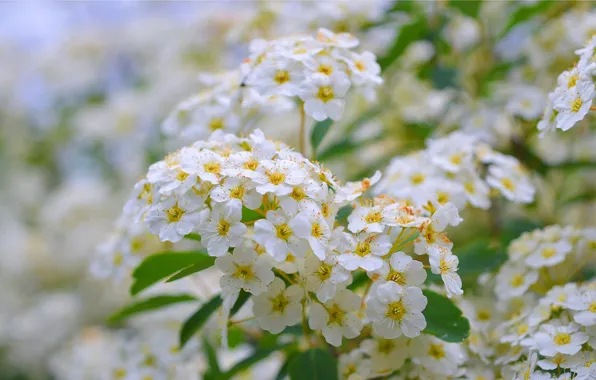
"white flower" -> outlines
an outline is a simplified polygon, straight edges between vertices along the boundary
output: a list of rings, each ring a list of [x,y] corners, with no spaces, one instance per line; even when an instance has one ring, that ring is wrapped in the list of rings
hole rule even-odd
[[[359,267],[368,271],[373,271],[382,267],[383,263],[381,257],[388,253],[392,245],[387,235],[375,234],[361,233],[356,236],[346,234],[349,248],[343,253],[338,256],[339,263],[347,269],[351,271],[355,270]]]
[[[360,332],[362,328],[362,321],[357,317],[355,313],[360,307],[360,297],[348,290],[344,289],[338,291],[333,299],[329,300],[322,305],[318,303],[311,304],[310,311],[309,325],[311,329],[321,331],[327,342],[336,347],[341,345],[343,336],[349,339],[355,338]]]
[[[237,292],[242,289],[255,295],[265,292],[267,289],[267,285],[273,281],[274,275],[271,269],[271,264],[267,257],[260,256],[252,249],[244,247],[238,247],[234,249],[233,254],[226,253],[215,260],[215,264],[224,274],[220,280],[221,289],[228,293]]]
[[[542,325],[539,331],[530,338],[528,344],[539,351],[541,355],[548,356],[553,356],[558,353],[570,355],[574,355],[580,351],[582,345],[589,340],[588,334],[580,331],[578,325],[572,323],[568,325],[557,326],[549,324]]]
[[[580,295],[575,296],[570,299],[568,304],[571,309],[575,311],[574,316],[574,320],[579,324],[583,326],[592,326],[596,324],[596,290],[592,289],[588,289]]]
[[[284,211],[289,214],[294,215],[300,210],[313,204],[314,199],[318,200],[322,197],[321,193],[324,191],[323,186],[312,180],[308,180],[303,183],[292,187],[292,191],[286,196],[279,197],[279,201],[280,205]]]
[[[310,255],[305,259],[304,266],[305,287],[309,291],[315,292],[316,296],[321,302],[325,302],[331,299],[336,293],[337,289],[348,281],[351,277],[350,272],[338,265],[337,256],[328,255],[326,259],[322,261],[314,255]]]
[[[505,264],[500,270],[496,278],[497,284],[496,282],[495,292],[498,297],[505,299],[514,297],[518,297],[526,293],[530,286],[538,280],[538,273],[534,270],[517,266],[512,264]]]
[[[487,183],[492,187],[496,189],[508,199],[508,200],[521,203],[528,203],[532,202],[534,198],[535,190],[525,175],[521,175],[518,171],[519,164],[515,162],[514,166],[510,165],[491,165],[489,168],[489,174],[487,178]]]
[[[335,33],[325,28],[319,28],[316,35],[316,40],[323,45],[344,48],[349,49],[358,46],[359,42],[356,37],[349,33]]]
[[[249,76],[245,83],[254,87],[264,96],[280,95],[287,96],[296,96],[300,90],[300,85],[304,79],[303,68],[296,62],[290,59],[286,59],[279,57],[274,60],[267,60],[257,67]]]
[[[255,189],[261,194],[272,193],[278,196],[283,196],[291,194],[294,186],[302,184],[308,178],[308,173],[294,161],[286,160],[262,160],[258,169],[251,177],[258,185]]]
[[[262,196],[254,190],[254,185],[248,180],[235,177],[227,177],[223,183],[223,184],[212,189],[210,196],[215,202],[238,202],[242,205],[250,209],[256,209],[261,206]]]
[[[180,164],[181,168],[187,173],[196,175],[203,181],[209,182],[213,184],[218,184],[221,176],[224,162],[224,158],[218,154],[210,150],[186,149],[181,153]]]
[[[590,109],[594,95],[594,83],[588,81],[578,80],[576,86],[568,91],[561,97],[554,102],[554,108],[559,112],[556,118],[557,128],[566,131],[573,127],[578,122],[584,118],[590,110]]]
[[[304,111],[316,120],[321,121],[329,118],[333,120],[339,120],[343,114],[345,102],[343,98],[346,94],[350,86],[350,81],[345,73],[335,73],[330,76],[316,74],[304,83],[299,95],[304,102]]]
[[[350,55],[345,61],[350,69],[352,76],[351,78],[356,85],[378,85],[384,83],[380,76],[381,70],[379,65],[376,60],[376,56],[370,52],[365,52],[361,54],[351,53]]]
[[[296,232],[300,225],[296,219],[286,215],[280,210],[269,210],[266,215],[266,219],[262,219],[257,221],[254,226],[255,230],[254,234],[254,238],[256,242],[264,246],[268,254],[272,256],[276,261],[280,262],[284,261],[289,253],[296,257],[304,257],[308,247],[308,242],[297,236]]]
[[[338,366],[339,378],[342,380],[357,380],[369,378],[371,373],[371,366],[370,359],[365,358],[362,351],[358,349],[354,349],[350,353],[341,355],[338,359]]]
[[[148,211],[145,217],[145,222],[152,233],[158,235],[161,241],[165,241],[178,242],[186,235],[192,232],[198,226],[201,221],[201,214],[197,211],[203,204],[202,200],[197,197],[193,197],[189,195],[179,199],[175,197],[171,197],[161,200],[157,205],[153,205]]]
[[[422,293],[421,289],[416,287],[402,287],[394,282],[388,282],[375,288],[376,293],[369,296],[366,311],[367,316],[373,323],[373,329],[376,335],[391,339],[404,335],[410,338],[417,337],[426,326],[426,321],[422,313],[427,304],[427,299]]]
[[[408,343],[407,338],[403,337],[395,339],[387,339],[379,337],[375,337],[372,339],[368,339],[362,342],[361,347],[371,358],[371,366],[375,375],[387,375],[398,369],[402,368],[409,353],[408,348]]]
[[[431,246],[429,249],[429,260],[431,267],[431,271],[435,274],[440,274],[445,286],[447,292],[447,296],[450,298],[454,296],[463,294],[461,277],[457,273],[459,261],[458,257],[451,252],[451,250],[444,247],[436,246]]]
[[[307,204],[303,209],[295,218],[293,224],[297,236],[308,241],[312,250],[317,257],[322,260],[326,258],[326,251],[331,233],[330,227],[321,212],[315,204]]]
[[[376,280],[372,287],[374,288],[388,281],[392,281],[401,286],[419,286],[423,284],[427,276],[422,263],[414,259],[410,256],[400,251],[393,254],[392,255],[388,263],[384,262],[382,267],[374,271],[369,272],[368,275],[371,279]]]
[[[371,207],[358,207],[352,212],[348,218],[348,229],[352,232],[356,233],[362,231],[373,233],[382,233],[384,229],[383,218],[383,209],[379,206],[375,206]]]
[[[243,242],[247,229],[246,225],[241,222],[242,214],[242,204],[234,202],[223,204],[215,204],[212,209],[208,219],[199,229],[203,241],[210,256],[221,256],[225,254],[230,247],[237,247]]]
[[[463,364],[466,359],[465,347],[463,345],[454,343],[448,343],[431,336],[423,335],[411,341],[410,348],[412,356],[412,361],[419,366],[425,367],[435,373],[445,376],[455,376],[458,370],[459,365]]]
[[[571,252],[572,248],[571,244],[565,240],[561,240],[552,244],[547,242],[542,244],[536,249],[534,253],[530,255],[525,259],[525,263],[532,268],[551,267],[564,261],[568,253]]]
[[[280,278],[275,278],[268,286],[267,291],[258,295],[253,298],[253,313],[258,318],[259,326],[263,329],[269,331],[274,334],[280,333],[286,326],[290,326],[299,322],[301,318],[302,306],[301,301],[304,295],[303,289],[296,284],[286,288],[285,284]]]

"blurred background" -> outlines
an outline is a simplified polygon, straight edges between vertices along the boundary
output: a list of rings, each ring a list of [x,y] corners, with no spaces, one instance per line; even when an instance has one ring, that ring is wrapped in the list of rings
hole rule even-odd
[[[588,2],[553,2],[532,17],[509,26],[510,16],[522,7],[532,7],[537,1],[485,1],[479,9],[448,5],[446,1],[396,2],[388,0],[319,1],[224,1],[166,2],[111,1],[85,2],[16,1],[0,3],[0,226],[0,379],[96,379],[72,370],[84,358],[94,357],[100,367],[111,336],[104,327],[105,318],[129,299],[125,282],[96,279],[88,273],[95,249],[107,240],[129,192],[150,165],[181,144],[162,133],[162,122],[177,104],[202,87],[200,73],[218,73],[237,68],[247,55],[249,42],[255,38],[276,38],[295,33],[311,33],[321,27],[354,33],[360,40],[362,49],[374,52],[382,63],[385,84],[377,96],[376,107],[361,99],[352,99],[341,125],[334,128],[326,142],[325,163],[344,181],[359,178],[387,165],[394,156],[425,148],[425,138],[458,129],[480,134],[492,145],[533,164],[530,170],[544,170],[537,202],[529,212],[535,220],[581,223],[593,215],[594,176],[544,168],[576,164],[572,170],[586,170],[583,163],[595,161],[596,134],[580,127],[562,137],[537,139],[536,126],[558,74],[574,62],[574,52],[596,28],[596,14]],[[258,125],[268,135],[294,145],[297,139],[296,114],[269,116]],[[480,216],[471,219],[470,235],[482,227]],[[398,44],[408,45],[396,58]]]

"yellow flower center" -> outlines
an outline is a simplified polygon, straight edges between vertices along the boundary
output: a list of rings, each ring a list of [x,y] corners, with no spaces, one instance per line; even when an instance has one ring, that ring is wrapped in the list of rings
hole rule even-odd
[[[127,371],[123,368],[118,368],[114,370],[113,374],[116,379],[120,379],[126,377],[127,373]]]
[[[230,197],[237,199],[241,199],[244,197],[245,191],[244,187],[240,185],[238,185],[230,190]]]
[[[380,223],[382,220],[382,216],[381,212],[372,210],[366,215],[365,220],[366,222],[370,224],[375,223]]]
[[[284,223],[284,224],[277,225],[275,226],[276,230],[276,236],[280,239],[286,241],[291,237],[293,232],[289,225]]]
[[[443,258],[440,259],[440,263],[439,265],[441,274],[443,274],[448,273],[451,269],[451,268],[450,264],[446,262]]]
[[[401,321],[407,311],[401,300],[389,303],[387,308],[386,317],[392,319],[392,320]]]
[[[581,98],[579,97],[575,99],[574,99],[571,104],[571,111],[575,113],[579,112],[583,104],[583,102]]]
[[[324,64],[319,66],[318,71],[319,72],[323,74],[328,76],[332,74],[333,72],[333,67],[330,65],[326,65]]]
[[[464,187],[465,191],[471,194],[474,194],[475,192],[475,186],[473,182],[466,182],[464,185]]]
[[[246,265],[242,266],[237,265],[235,272],[234,271],[233,277],[239,278],[243,280],[249,280],[253,278],[255,276],[251,266],[250,265]]]
[[[578,78],[578,75],[576,74],[574,75],[569,76],[568,81],[568,88],[571,88],[575,86],[577,82]]]
[[[517,328],[517,335],[520,336],[521,336],[527,333],[529,329],[528,325],[526,324],[520,324]]]
[[[566,345],[570,343],[571,341],[571,337],[570,335],[566,333],[560,332],[554,337],[553,342],[557,345]]]
[[[596,302],[594,302],[589,306],[588,310],[592,313],[596,313]]]
[[[541,253],[541,256],[547,259],[553,257],[556,253],[556,249],[555,249],[551,247],[547,248],[544,248]]]
[[[344,378],[349,378],[352,374],[356,373],[357,369],[355,365],[351,363],[349,364],[348,364],[343,373]]]
[[[428,355],[434,358],[435,359],[439,360],[445,357],[445,353],[444,348],[442,344],[431,344],[429,348]]]
[[[510,190],[508,191],[513,191],[515,190],[515,186],[513,182],[508,178],[503,178],[501,181],[501,182],[505,189]]]
[[[224,121],[220,118],[215,118],[210,121],[208,126],[211,131],[213,131],[224,128]]]
[[[370,243],[366,241],[363,241],[358,243],[355,249],[355,254],[356,254],[361,257],[362,257],[366,256],[371,253],[371,250]]]
[[[275,185],[279,185],[284,182],[285,178],[285,174],[284,174],[280,172],[268,172],[267,175],[270,182]]]
[[[330,278],[332,273],[332,266],[325,263],[321,263],[321,265],[317,268],[317,272],[316,273],[319,278],[321,282],[326,280]]]
[[[272,311],[276,312],[283,313],[285,309],[289,303],[289,299],[285,296],[283,292],[271,299],[272,309]]]
[[[230,223],[227,221],[222,219],[216,226],[218,234],[222,236],[227,236],[228,233],[230,229]]]
[[[293,188],[291,193],[288,195],[292,198],[297,201],[299,201],[305,198],[307,196],[303,187],[298,186]]]
[[[290,76],[288,71],[285,71],[281,70],[276,72],[274,79],[277,84],[281,85],[289,81],[290,80]]]
[[[252,170],[253,171],[257,169],[259,165],[259,163],[257,160],[253,159],[250,159],[244,163],[243,166],[244,169]]]
[[[377,351],[386,355],[390,354],[396,347],[396,343],[392,340],[388,339],[380,339],[378,343]]]
[[[177,180],[182,182],[188,178],[189,174],[184,172],[180,170],[177,174],[176,177]]]
[[[119,267],[123,262],[123,257],[122,253],[118,252],[114,254],[113,259],[113,265],[117,267]]]
[[[328,86],[324,86],[319,88],[317,96],[319,99],[325,103],[335,98],[334,92],[332,88]]]
[[[205,172],[215,174],[219,174],[221,170],[221,166],[219,163],[215,162],[212,162],[204,164],[204,168]]]
[[[448,193],[439,191],[437,194],[437,199],[439,204],[445,204],[449,201],[449,197],[450,198]]]
[[[420,173],[416,173],[418,174],[413,174],[410,178],[411,183],[414,185],[418,185],[424,182],[425,180],[425,175]]]
[[[392,281],[402,286],[406,284],[407,280],[404,273],[396,271],[390,271],[386,278],[387,281]]]
[[[170,223],[178,222],[186,212],[183,209],[178,206],[178,202],[173,207],[167,210],[166,213],[168,220],[169,224]]]
[[[512,287],[516,288],[522,286],[525,282],[523,275],[519,274],[517,274],[513,276],[510,283]]]
[[[341,325],[346,312],[341,309],[337,304],[334,304],[327,310],[329,319],[327,324],[333,324],[333,323]]]
[[[323,230],[322,226],[318,223],[313,223],[312,225],[311,232],[311,236],[315,237],[316,238],[320,238],[323,234]]]
[[[354,63],[357,70],[362,72],[366,70],[366,65],[361,61],[357,61]]]
[[[455,165],[460,165],[462,162],[465,155],[466,154],[459,152],[461,153],[455,153],[450,156],[449,159],[450,162]]]
[[[491,316],[490,312],[487,310],[482,309],[477,311],[477,319],[481,321],[486,321],[490,320]]]

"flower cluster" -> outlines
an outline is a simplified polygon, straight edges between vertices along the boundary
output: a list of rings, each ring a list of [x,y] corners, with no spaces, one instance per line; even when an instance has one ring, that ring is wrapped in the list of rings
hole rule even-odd
[[[360,334],[365,321],[370,323],[375,334],[391,340],[400,336],[415,337],[427,326],[422,312],[428,303],[420,288],[426,277],[424,264],[403,251],[412,244],[415,255],[428,255],[429,269],[442,277],[448,297],[462,294],[462,282],[457,273],[459,259],[451,252],[452,244],[444,232],[447,227],[459,224],[461,220],[454,204],[429,200],[423,207],[415,208],[384,195],[367,201],[359,198],[380,179],[380,174],[364,180],[341,185],[330,172],[280,143],[267,140],[259,129],[247,138],[214,134],[210,140],[197,142],[170,155],[150,167],[147,176],[138,182],[125,210],[129,220],[136,220],[162,241],[178,242],[191,233],[198,233],[208,254],[215,257],[215,265],[223,274],[220,281],[225,310],[231,308],[241,289],[254,295],[253,312],[262,328],[275,333],[297,323],[308,306],[308,326],[321,333],[330,344],[340,346],[343,337],[354,338]],[[355,275],[371,282],[363,296],[348,288]],[[347,218],[347,228],[335,221],[341,207],[350,206],[354,208]]]
[[[218,76],[210,75],[200,76],[206,89],[178,105],[163,124],[163,131],[169,135],[179,135],[185,140],[205,139],[212,131],[221,130],[230,133],[238,132],[241,128],[240,120],[246,120],[264,113],[286,111],[295,107],[295,99],[299,99],[306,114],[319,121],[329,118],[338,121],[344,112],[346,94],[351,87],[357,88],[369,99],[375,99],[375,87],[381,84],[380,69],[374,54],[369,52],[357,53],[353,49],[360,43],[353,35],[346,33],[335,33],[322,28],[314,36],[294,36],[271,41],[253,40],[250,46],[250,55],[238,69]]]
[[[514,157],[495,152],[477,137],[463,132],[454,132],[446,137],[429,140],[426,149],[406,156],[395,157],[386,170],[385,176],[374,189],[378,193],[387,193],[400,199],[405,199],[415,205],[424,205],[434,193],[440,203],[452,202],[461,210],[469,203],[474,207],[486,209],[490,206],[491,188],[497,191],[510,201],[517,203],[529,203],[533,201],[535,190],[525,169]]]
[[[548,104],[542,119],[538,124],[538,128],[543,134],[558,129],[566,131],[572,128],[579,122],[584,119],[591,109],[595,94],[595,88],[594,75],[596,75],[596,35],[593,35],[582,49],[575,50],[580,59],[574,67],[561,73],[558,78],[558,85],[548,96]]]
[[[519,238],[511,242],[508,250],[509,259],[501,268],[496,277],[496,285],[495,292],[499,298],[506,299],[523,296],[529,290],[544,293],[554,285],[565,283],[596,258],[596,232],[594,228],[579,229],[571,227],[562,227],[556,225],[522,234]]]

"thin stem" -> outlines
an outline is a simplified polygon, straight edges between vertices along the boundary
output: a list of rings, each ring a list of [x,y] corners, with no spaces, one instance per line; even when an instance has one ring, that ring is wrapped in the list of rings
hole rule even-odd
[[[248,317],[243,319],[232,321],[230,320],[228,324],[231,326],[235,324],[239,324],[242,323],[256,319],[256,316],[251,316],[253,317]]]
[[[285,273],[281,271],[277,270],[275,272],[279,275],[285,279],[289,282],[295,285],[296,281],[290,277]]]
[[[364,309],[366,303],[365,300],[372,286],[373,282],[374,281],[369,281],[366,288],[364,293],[362,297],[361,304],[361,309]]]
[[[304,298],[302,302],[303,307],[302,308],[302,326],[304,335],[308,343],[309,347],[312,347],[312,343],[310,335],[310,328],[309,330],[306,314],[306,298]]]
[[[300,123],[299,146],[300,152],[304,155],[306,155],[305,148],[305,121],[306,117],[304,109],[304,104],[302,101],[300,104]]]

